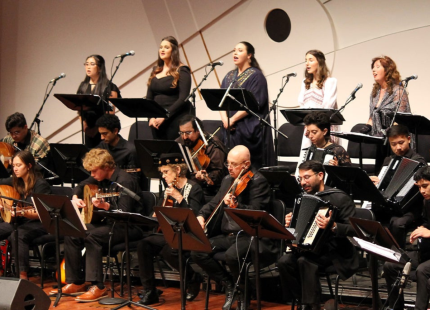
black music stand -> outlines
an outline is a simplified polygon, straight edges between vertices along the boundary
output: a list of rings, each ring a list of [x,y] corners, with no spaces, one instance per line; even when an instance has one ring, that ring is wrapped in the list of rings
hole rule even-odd
[[[326,114],[330,118],[330,123],[333,125],[342,125],[345,120],[342,114],[335,109],[286,109],[281,111],[282,115],[285,117],[288,122],[295,126],[304,125],[303,120],[307,115],[316,112],[322,112]]]
[[[236,111],[259,112],[259,107],[257,101],[254,95],[249,91],[245,89],[240,88],[236,89],[231,88],[230,90],[222,89],[201,89],[200,91],[206,103],[210,110],[215,111],[226,111],[228,118],[228,126],[230,129],[230,116],[229,118],[230,111]],[[230,130],[227,130],[227,148],[230,149]],[[225,100],[221,107],[220,104],[226,94],[226,91],[228,91],[230,96],[226,96]],[[238,100],[236,101],[230,97],[231,96]]]
[[[272,192],[272,196],[274,199],[275,191],[279,190],[288,197],[295,197],[302,192],[302,189],[295,177],[291,175],[289,169],[285,166],[277,166],[273,167],[264,167],[259,169],[259,172],[266,178],[269,183],[271,187]]]
[[[93,213],[99,213],[101,217],[106,217],[111,219],[114,221],[125,225],[126,229],[125,238],[126,263],[127,267],[126,271],[129,300],[124,300],[124,302],[117,307],[112,309],[115,310],[128,306],[134,305],[140,307],[151,310],[155,310],[154,308],[140,304],[140,303],[132,301],[131,281],[130,276],[130,263],[129,240],[129,225],[142,225],[150,227],[157,227],[158,223],[157,219],[150,217],[144,216],[140,214],[120,211],[113,211],[97,210]],[[103,304],[102,300],[98,303]]]
[[[416,150],[418,150],[418,134],[423,135],[430,135],[430,120],[424,116],[411,114],[411,113],[398,112],[395,116],[394,121],[407,127],[411,133],[414,133],[415,145]],[[393,113],[388,113],[388,115],[393,116]]]
[[[73,189],[75,184],[75,183],[79,183],[89,177],[90,174],[84,169],[82,163],[82,159],[89,150],[85,145],[81,144],[51,144],[51,150],[53,150],[53,158],[56,171],[64,183],[70,182]]]
[[[294,240],[296,239],[287,228],[286,228],[280,223],[270,214],[266,211],[260,210],[249,210],[225,208],[224,211],[250,236],[256,239],[256,244],[254,256],[254,268],[256,276],[257,298],[257,310],[261,309],[260,285],[259,262],[259,241],[261,238]],[[238,287],[240,279],[239,278],[236,284],[236,288]],[[247,294],[246,290],[244,294]]]
[[[10,177],[11,174],[9,173],[8,172],[3,163],[0,160],[0,178],[6,178]]]
[[[180,271],[179,269],[180,277],[181,306],[181,310],[185,310],[185,298],[184,273],[182,259],[182,254],[183,250],[187,250],[210,253],[213,250],[209,241],[195,215],[191,209],[179,208],[153,207],[159,223],[167,243],[174,249],[178,249]]]
[[[356,218],[349,218],[350,222],[358,237],[364,240],[393,250],[401,254],[400,260],[388,259],[387,257],[379,255],[369,250],[364,250],[370,254],[369,271],[371,277],[372,291],[372,308],[375,310],[380,308],[381,302],[378,290],[378,281],[377,270],[378,266],[377,262],[377,258],[387,261],[403,264],[407,263],[406,254],[402,253],[399,246],[387,228],[384,228],[379,222]],[[353,238],[348,237],[349,240],[353,245],[361,248]]]
[[[86,228],[85,224],[82,221],[77,209],[72,204],[71,200],[67,196],[63,196],[42,194],[33,194],[32,200],[37,211],[42,224],[48,233],[55,235],[57,272],[57,276],[58,292],[50,296],[57,296],[53,306],[57,306],[62,295],[69,296],[73,296],[71,295],[62,293],[61,280],[60,251],[60,244],[59,240],[60,234],[64,236],[69,236],[81,238],[85,238],[86,234],[85,232]]]
[[[107,106],[107,103],[101,99],[101,97],[97,95],[77,94],[53,94],[59,100],[67,107],[72,110],[81,112],[84,111],[93,110],[100,104]],[[85,144],[84,132],[83,127],[83,120],[81,116],[82,143]],[[103,111],[107,111],[107,109],[103,107]]]
[[[335,136],[352,142],[359,143],[359,165],[362,170],[363,168],[363,162],[362,147],[362,143],[371,144],[383,144],[384,142],[384,138],[382,137],[377,137],[355,132],[331,132],[330,135]]]
[[[167,110],[162,107],[156,102],[152,100],[140,98],[111,98],[110,101],[125,115],[131,118],[135,118],[136,130],[136,139],[138,139],[138,118],[156,118],[160,117],[163,118],[167,118],[169,113]]]

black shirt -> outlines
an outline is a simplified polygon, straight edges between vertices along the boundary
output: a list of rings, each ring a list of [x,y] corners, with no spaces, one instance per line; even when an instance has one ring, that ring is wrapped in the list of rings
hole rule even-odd
[[[427,163],[424,157],[417,153],[411,148],[409,150],[403,157],[417,161],[427,165]],[[389,156],[384,159],[383,166],[388,166],[390,162],[393,158],[397,156],[398,155],[392,154],[394,155]]]
[[[183,188],[179,189],[183,198],[180,204],[173,198],[174,202],[173,207],[185,208],[189,208],[193,210],[194,214],[197,215],[199,211],[204,204],[205,203],[202,189],[198,183],[192,180],[187,180]],[[159,205],[160,207],[164,200],[160,200]]]
[[[122,169],[133,169],[139,166],[137,160],[137,155],[135,147],[132,143],[126,140],[119,134],[119,140],[116,146],[112,146],[107,143],[103,141],[95,147],[97,148],[104,149],[108,151],[112,156],[117,166]]]

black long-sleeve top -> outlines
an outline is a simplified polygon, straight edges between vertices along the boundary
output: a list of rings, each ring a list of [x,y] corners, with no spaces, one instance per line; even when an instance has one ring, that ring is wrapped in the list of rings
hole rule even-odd
[[[183,188],[179,189],[183,198],[180,204],[174,198],[170,197],[174,202],[173,207],[183,208],[187,208],[192,209],[196,216],[205,202],[203,193],[202,189],[198,183],[192,180],[188,179]],[[160,200],[159,206],[162,206],[163,200]]]

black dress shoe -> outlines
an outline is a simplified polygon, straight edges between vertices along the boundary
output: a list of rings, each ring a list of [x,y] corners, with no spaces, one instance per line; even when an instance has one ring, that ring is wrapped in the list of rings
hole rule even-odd
[[[200,291],[200,286],[203,281],[203,280],[202,276],[199,273],[195,273],[188,285],[188,291],[186,295],[186,299],[187,301],[191,301],[195,299],[198,295]]]
[[[237,294],[234,296],[233,297],[234,291],[234,285],[232,281],[225,281],[225,292],[226,296],[224,306],[223,304],[222,310],[229,310],[236,299],[237,298]]]
[[[156,290],[146,290],[146,291],[142,299],[139,301],[137,302],[143,305],[149,305],[154,304],[159,302],[159,298],[158,294]]]

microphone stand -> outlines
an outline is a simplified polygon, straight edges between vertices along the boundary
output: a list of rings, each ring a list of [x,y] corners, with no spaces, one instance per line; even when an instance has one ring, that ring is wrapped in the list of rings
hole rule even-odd
[[[408,81],[404,81],[406,82],[404,83],[402,93],[396,105],[396,108],[394,112],[393,117],[390,124],[389,128],[391,128],[393,126],[395,119],[396,116],[400,107],[401,102],[405,91],[408,85]],[[386,146],[388,142],[388,137],[385,130],[383,130],[384,137],[384,141],[383,145]],[[402,86],[402,80],[399,85],[400,86]]]
[[[50,180],[60,178],[57,174],[46,167],[38,161],[36,161],[36,164],[49,173],[54,177],[45,178],[46,180]],[[18,147],[19,146],[13,145],[14,148],[19,151],[21,151],[23,150]]]
[[[51,88],[47,94],[45,90],[45,97],[42,104],[33,121],[30,127],[30,130],[33,130],[32,129],[36,122],[37,126],[37,132],[40,136],[40,122],[41,122],[39,118],[40,115],[49,96],[56,84],[57,80],[54,80],[54,81]],[[47,89],[50,83],[50,81],[47,86]]]
[[[228,126],[226,132],[227,130],[227,149],[230,150],[230,134],[231,136],[230,127],[230,114],[229,116],[230,108],[230,104],[229,106],[228,104],[226,114],[227,112],[227,120]],[[221,108],[227,96],[234,98],[234,100],[236,100],[235,98],[229,95],[229,92],[232,86],[236,81],[236,77],[230,84],[227,89],[219,105],[220,109]],[[240,104],[242,105],[241,102]]]
[[[121,56],[120,60],[113,74],[110,79],[108,84],[105,88],[102,95],[97,103],[98,106],[100,104],[102,100],[104,101],[103,103],[102,110],[104,115],[106,111],[104,103],[105,101],[108,105],[109,94],[107,92],[113,79],[117,72],[125,56]]]
[[[285,82],[279,90],[279,92],[275,100],[273,100],[272,105],[264,119],[266,122],[269,117],[271,112],[275,110],[276,107],[277,109],[278,100],[280,96],[283,92],[286,85],[289,81],[290,76],[286,76],[286,80]],[[275,162],[277,166],[278,160],[278,131],[275,131],[274,139],[275,153],[276,154],[275,161]],[[274,114],[274,127],[277,128],[277,111],[275,111]]]
[[[214,66],[211,66],[211,67],[210,71],[206,74],[205,75],[198,85],[194,88],[193,89],[191,93],[189,95],[184,101],[185,102],[191,99],[192,99],[191,101],[194,109],[195,111],[195,92],[200,88],[204,81],[206,81],[207,77],[209,76],[212,71],[214,71]]]
[[[330,122],[332,118],[337,114],[343,111],[347,105],[351,102],[356,99],[355,94],[354,92],[354,94],[349,96],[346,101],[344,105],[333,113],[330,117]]]

